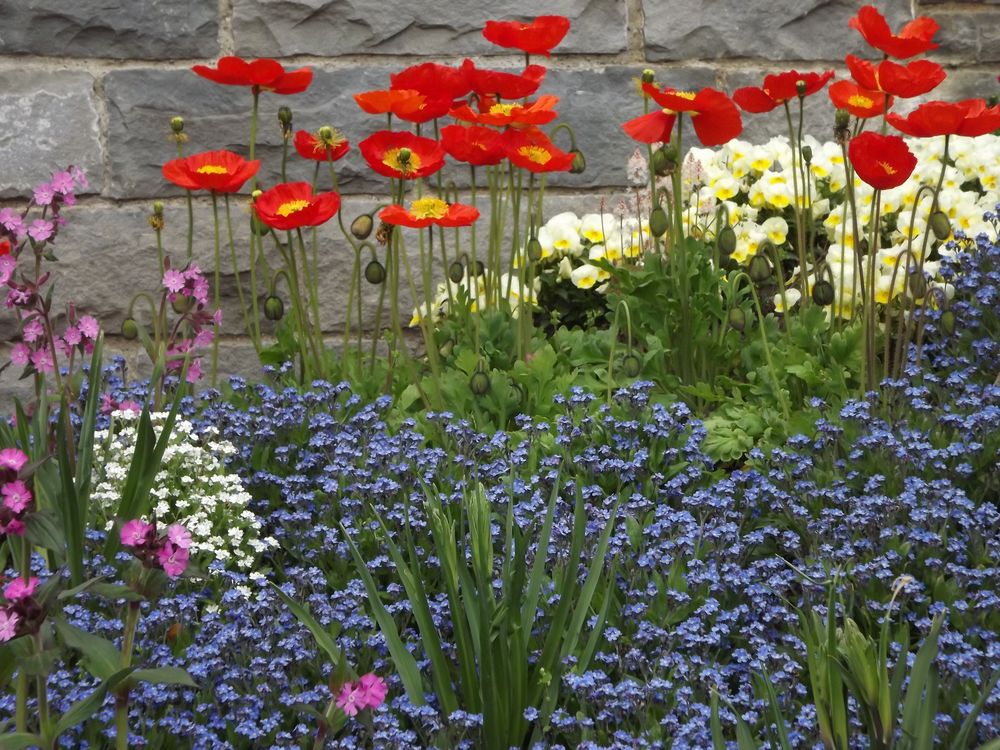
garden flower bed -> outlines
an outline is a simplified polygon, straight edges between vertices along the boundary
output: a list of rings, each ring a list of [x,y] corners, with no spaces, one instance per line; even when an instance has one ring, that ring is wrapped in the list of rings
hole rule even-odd
[[[358,137],[328,125],[296,131],[287,102],[313,85],[312,69],[231,56],[192,69],[205,83],[246,91],[250,137],[245,151],[192,150],[181,115],[169,123],[177,154],[161,170],[182,200],[150,209],[160,288],[137,292],[121,332],[148,356],[150,377],[135,378],[122,358],[106,355],[100,320],[80,309],[54,309],[52,264],[86,176],[76,168],[55,172],[21,207],[0,207],[0,277],[17,331],[9,362],[34,388],[0,424],[0,748],[728,748],[1000,748],[1000,187],[1000,107],[979,99],[924,102],[903,115],[898,101],[929,94],[946,75],[930,58],[938,23],[922,16],[896,32],[868,5],[849,21],[880,61],[848,55],[849,81],[829,71],[769,74],[760,87],[682,92],[641,70],[623,131],[640,145],[626,166],[631,191],[615,203],[547,214],[545,187],[551,174],[586,170],[586,158],[544,86],[547,58],[571,26],[564,16],[486,23],[485,40],[525,56],[523,71],[423,62],[392,75],[385,89],[355,93],[357,106],[388,126]],[[320,313],[320,235],[335,225],[352,264],[342,337],[333,348]],[[385,188],[385,200],[345,218],[337,163],[355,147]],[[259,379],[219,376],[219,338],[226,325],[243,329],[263,367]],[[759,145],[738,139],[746,117],[784,108],[789,131]],[[280,169],[257,158],[258,121],[274,108],[283,133]],[[803,110],[828,95],[836,110],[832,142],[803,134]],[[195,262],[196,212],[211,215],[211,264]],[[222,275],[232,266],[240,319],[222,321]]]

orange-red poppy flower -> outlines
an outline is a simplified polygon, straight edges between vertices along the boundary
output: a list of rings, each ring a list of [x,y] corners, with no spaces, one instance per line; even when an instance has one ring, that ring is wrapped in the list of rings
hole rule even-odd
[[[558,149],[546,135],[536,127],[522,129],[509,129],[502,134],[502,146],[507,157],[516,166],[537,173],[568,171],[574,162],[574,155]]]
[[[829,96],[835,107],[846,110],[853,116],[865,119],[881,115],[892,105],[894,98],[882,92],[863,89],[852,81],[842,80],[832,84],[828,90]]]
[[[375,133],[359,143],[358,147],[370,167],[381,175],[393,178],[408,179],[422,178],[436,172],[443,166],[445,153],[441,145],[433,139],[417,136],[405,131],[393,131],[383,130]]]
[[[487,40],[498,46],[520,50],[528,54],[538,54],[549,56],[551,49],[561,42],[570,28],[570,22],[567,17],[555,15],[543,15],[526,24],[518,21],[487,21],[482,33]]]
[[[892,135],[884,135],[870,131],[866,131],[851,139],[848,148],[849,158],[857,175],[870,186],[878,190],[892,189],[901,185],[909,178],[917,164],[917,159],[900,136]]]
[[[449,125],[441,129],[441,143],[446,152],[456,160],[477,166],[494,165],[500,163],[504,157],[504,153],[501,142],[501,133],[488,127],[472,125],[473,126]]]
[[[889,56],[904,59],[938,48],[938,44],[931,40],[940,27],[933,18],[922,16],[914,19],[903,26],[898,34],[893,34],[885,18],[874,6],[869,5],[861,8],[856,16],[848,21],[849,26],[859,31],[868,44]]]
[[[808,96],[822,89],[834,74],[833,69],[822,73],[800,73],[792,69],[791,71],[764,76],[763,87],[746,87],[735,90],[732,98],[743,110],[752,113],[765,113],[788,101],[795,99],[799,96],[799,83],[803,84],[802,96]]]
[[[516,102],[501,103],[490,97],[480,98],[478,113],[466,104],[451,110],[450,115],[459,120],[483,125],[520,127],[545,124],[553,120],[558,116],[554,108],[560,99],[553,95],[543,95],[533,102],[523,104]]]
[[[631,138],[644,143],[666,142],[670,140],[677,113],[682,112],[690,113],[696,134],[704,147],[721,145],[736,137],[742,130],[742,122],[738,109],[731,99],[720,91],[710,88],[705,88],[696,93],[667,88],[661,90],[650,84],[643,84],[643,91],[663,108],[659,111],[651,112],[624,123],[623,128]]]
[[[969,99],[953,103],[933,101],[922,104],[905,117],[894,113],[887,115],[887,121],[897,129],[908,135],[918,137],[928,137],[944,135],[956,135],[976,137],[992,132],[1000,127],[1000,105],[988,107],[983,99]]]
[[[364,92],[354,95],[355,100],[364,112],[371,114],[392,114],[403,120],[421,123],[440,117],[448,113],[452,106],[452,99],[432,98],[414,89],[389,89]]]
[[[851,74],[860,86],[866,89],[885,92],[901,98],[909,98],[925,94],[934,88],[945,79],[946,73],[940,65],[928,60],[916,60],[903,65],[886,59],[877,64],[864,60],[853,55],[848,55],[845,60]]]
[[[436,197],[425,197],[412,201],[408,210],[401,205],[390,205],[380,212],[379,217],[384,223],[413,228],[423,228],[433,225],[445,227],[454,227],[469,226],[481,216],[479,210],[473,206],[457,203],[450,204]]]
[[[426,62],[408,67],[401,71],[390,75],[390,89],[413,89],[428,97],[454,100],[464,96],[470,91],[471,85],[464,67],[453,67],[433,62]]]
[[[296,132],[294,140],[295,150],[304,158],[320,161],[337,161],[349,151],[349,141],[336,129],[330,128],[328,135],[323,128],[315,133],[302,130]]]
[[[286,72],[285,68],[274,59],[263,59],[247,61],[235,56],[227,56],[219,59],[215,68],[203,65],[196,65],[191,68],[195,73],[211,81],[225,85],[248,86],[257,91],[269,91],[279,94],[293,94],[303,92],[310,84],[313,77],[312,69],[306,67]]]
[[[247,161],[237,154],[223,149],[195,154],[167,162],[162,168],[163,175],[169,181],[187,190],[208,190],[220,193],[233,193],[239,191],[245,182],[257,173],[260,165],[259,160]]]
[[[461,64],[471,89],[479,97],[490,97],[502,100],[511,100],[520,99],[533,95],[539,87],[546,73],[546,69],[539,65],[529,65],[519,74],[508,72],[477,68],[471,60],[467,59]]]
[[[289,230],[309,226],[317,226],[326,222],[336,213],[340,206],[340,195],[335,192],[314,193],[311,185],[307,182],[281,183],[259,195],[254,202],[254,209],[261,222],[277,230]]]

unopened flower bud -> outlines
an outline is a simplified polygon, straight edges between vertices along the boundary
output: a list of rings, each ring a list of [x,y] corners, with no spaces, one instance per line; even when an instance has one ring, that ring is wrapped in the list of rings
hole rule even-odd
[[[672,163],[663,147],[653,152],[651,159],[651,167],[654,173],[658,176],[665,176],[671,172]]]
[[[448,271],[448,276],[451,281],[456,284],[461,282],[465,274],[465,269],[461,262],[457,261],[453,261],[449,266]]]
[[[653,83],[655,76],[654,70],[648,68],[643,70],[641,75],[641,79],[643,83]]]
[[[728,255],[735,251],[737,243],[737,238],[734,230],[730,226],[726,226],[719,232],[718,239],[718,243],[720,251]]]
[[[481,397],[485,395],[489,392],[491,386],[490,379],[487,373],[482,371],[475,371],[471,377],[469,383],[470,391],[475,395]]]
[[[279,297],[275,295],[270,295],[265,299],[264,306],[264,313],[267,320],[274,321],[280,321],[284,314],[284,307],[283,300]]]
[[[801,150],[803,162],[807,165],[811,164],[813,155],[813,151],[810,145],[803,145]]]
[[[135,340],[138,336],[138,324],[133,318],[129,317],[122,322],[121,331],[121,336],[127,340]]]
[[[622,369],[627,377],[637,377],[641,371],[641,362],[638,357],[633,354],[627,354],[623,360]]]
[[[845,109],[837,109],[835,115],[835,127],[838,129],[848,129],[850,122],[850,112]]]
[[[910,293],[914,299],[923,299],[927,291],[927,283],[924,274],[918,270],[914,270],[908,275],[907,282]]]
[[[827,306],[833,303],[835,296],[835,291],[833,286],[827,279],[821,279],[813,285],[811,297],[814,303],[820,306]]]
[[[799,97],[803,97],[806,95],[807,87],[805,80],[797,80],[796,83],[796,90]]]
[[[369,214],[362,214],[354,219],[350,226],[350,230],[353,236],[359,240],[364,240],[368,238],[373,230],[374,224],[373,217]]]
[[[485,264],[481,261],[477,260],[474,264],[474,276],[479,277],[485,275]]]
[[[948,216],[943,210],[936,210],[931,215],[929,219],[929,224],[936,239],[943,241],[948,239],[952,235],[952,230]]]
[[[940,325],[944,333],[950,336],[954,334],[956,327],[956,318],[954,312],[949,309],[942,311],[940,318]]]
[[[252,191],[251,196],[251,200],[255,201],[263,194],[262,190],[257,189]]]
[[[170,121],[170,126],[173,133],[178,134],[182,133],[184,129],[184,119],[179,116],[174,116]]]
[[[859,249],[862,254],[867,254],[869,250],[869,242],[867,238],[861,238],[859,245]]]
[[[531,237],[526,246],[526,251],[529,261],[536,262],[540,260],[542,256],[542,248],[539,240],[535,237]]]
[[[768,258],[761,254],[757,254],[751,259],[748,270],[748,275],[755,284],[761,284],[769,280],[772,274],[772,269]]]
[[[194,299],[189,296],[181,294],[177,294],[171,302],[171,306],[175,313],[182,315],[190,311],[194,305]]]
[[[663,236],[666,232],[668,227],[668,218],[662,206],[657,205],[652,211],[650,215],[649,224],[650,230],[653,235],[658,238]]]
[[[744,311],[738,307],[734,307],[729,311],[728,320],[729,326],[740,333],[745,329],[746,321],[746,317]]]
[[[259,237],[267,234],[269,230],[269,227],[261,221],[257,214],[255,212],[250,215],[251,230],[254,235]]]
[[[281,106],[278,110],[277,115],[278,121],[284,126],[290,127],[292,123],[292,112],[290,108],[286,106]]]
[[[573,160],[571,164],[570,173],[575,174],[579,174],[584,172],[586,168],[586,160],[582,152],[578,149],[572,149],[569,153],[573,154]]]
[[[367,265],[364,272],[365,279],[372,285],[378,285],[383,283],[386,277],[386,271],[384,266],[377,260],[372,259]]]
[[[154,214],[162,215],[164,208],[164,204],[160,201],[155,201],[152,205],[153,210]]]

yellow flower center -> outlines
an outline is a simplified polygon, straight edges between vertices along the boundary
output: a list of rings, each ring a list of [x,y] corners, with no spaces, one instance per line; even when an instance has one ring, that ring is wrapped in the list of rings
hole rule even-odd
[[[448,205],[445,201],[434,197],[428,197],[414,200],[410,206],[410,212],[416,219],[438,219],[442,217],[447,213]]]
[[[277,210],[276,213],[281,216],[286,217],[293,213],[295,213],[304,209],[310,205],[310,201],[302,199],[289,201],[280,205]]]
[[[202,166],[197,169],[197,173],[202,174],[229,174],[228,169],[224,166],[212,164],[208,164]]]
[[[690,101],[696,98],[695,92],[689,91],[674,91],[674,95]]]
[[[884,171],[887,175],[891,175],[896,174],[898,170],[891,165],[885,161],[878,161],[877,163]]]
[[[496,103],[491,106],[489,112],[491,114],[500,114],[510,116],[515,107],[520,106],[514,103]]]
[[[544,166],[552,157],[551,153],[544,148],[535,145],[523,146],[517,150],[521,155],[533,162]]]
[[[416,171],[421,166],[421,160],[418,154],[408,149],[409,153],[409,159],[404,163],[399,161],[399,152],[403,149],[397,148],[387,150],[383,159],[383,163],[392,169],[405,174],[409,172]]]
[[[848,103],[854,106],[865,108],[873,107],[874,101],[870,98],[859,94],[855,94],[848,98]]]

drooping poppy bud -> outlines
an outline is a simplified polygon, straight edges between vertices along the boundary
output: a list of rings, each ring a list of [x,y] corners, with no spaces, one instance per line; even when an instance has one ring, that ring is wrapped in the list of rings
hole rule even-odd
[[[638,357],[633,354],[629,354],[624,357],[622,365],[623,370],[627,377],[637,377],[641,371],[641,362]]]
[[[720,251],[728,255],[735,251],[737,243],[737,238],[734,230],[730,226],[726,226],[719,232],[718,241]]]
[[[374,226],[373,217],[369,214],[361,214],[351,223],[350,230],[353,236],[359,240],[366,240],[370,235]]]
[[[739,332],[741,332],[745,329],[746,321],[746,317],[744,312],[741,308],[735,307],[730,310],[728,317],[728,322],[730,327]]]
[[[944,211],[936,210],[931,215],[929,219],[929,224],[936,239],[943,241],[948,239],[952,235],[952,230],[948,216]]]
[[[772,269],[769,260],[763,254],[758,254],[751,259],[748,270],[748,275],[756,284],[762,284],[771,278],[772,274]]]
[[[666,232],[668,227],[668,219],[666,213],[662,207],[658,205],[652,211],[650,215],[649,224],[650,230],[653,235],[658,238],[663,236]]]
[[[265,317],[271,321],[277,321],[281,320],[284,314],[284,305],[282,299],[275,295],[269,295],[264,302],[264,309]]]
[[[475,395],[479,397],[485,396],[489,392],[491,385],[488,374],[480,370],[473,373],[470,379],[469,384],[470,391]]]
[[[833,303],[835,296],[835,291],[833,286],[828,280],[822,279],[814,284],[812,291],[812,298],[815,304],[822,306],[827,306]]]
[[[453,261],[450,265],[448,271],[448,276],[451,281],[456,284],[461,282],[465,274],[465,269],[461,262],[457,261]]]
[[[371,260],[366,267],[364,273],[366,281],[373,285],[378,285],[384,283],[386,276],[386,271],[384,266],[377,260]]]

